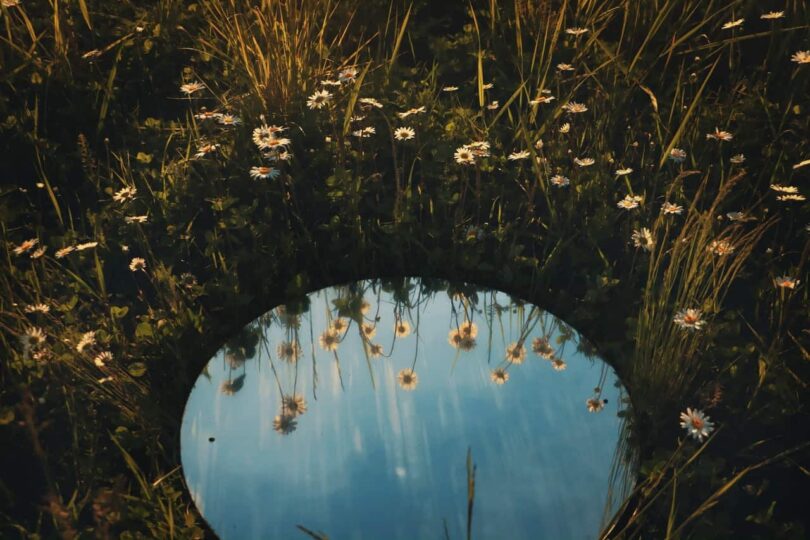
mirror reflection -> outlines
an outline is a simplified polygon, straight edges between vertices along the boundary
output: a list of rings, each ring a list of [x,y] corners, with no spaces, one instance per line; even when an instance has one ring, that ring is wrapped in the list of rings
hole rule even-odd
[[[187,484],[202,515],[221,538],[468,538],[596,538],[603,522],[621,501],[611,496],[613,459],[619,440],[623,391],[614,373],[575,330],[542,309],[501,292],[459,284],[413,278],[390,281],[373,280],[319,290],[298,303],[275,308],[248,325],[210,360],[188,399],[181,434],[182,461]]]

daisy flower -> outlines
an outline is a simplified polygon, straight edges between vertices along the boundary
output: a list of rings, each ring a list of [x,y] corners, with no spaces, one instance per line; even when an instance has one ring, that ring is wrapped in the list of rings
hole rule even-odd
[[[634,195],[627,195],[622,200],[617,203],[617,207],[628,210],[633,209],[638,207],[643,200],[642,196]]]
[[[352,135],[361,138],[367,138],[376,133],[376,128],[369,126],[352,132]]]
[[[400,320],[395,325],[395,334],[397,338],[403,338],[408,336],[411,331],[411,327],[408,321]]]
[[[529,104],[532,105],[546,104],[550,103],[555,100],[554,96],[545,95],[541,95],[529,101]]]
[[[263,149],[267,148],[267,142],[271,140],[277,139],[277,134],[282,132],[287,128],[273,125],[262,124],[262,125],[254,129],[252,133],[252,139],[259,149]]]
[[[702,318],[702,312],[700,309],[692,308],[686,308],[688,309],[683,309],[677,312],[673,320],[678,326],[692,330],[700,330],[705,325],[705,321]]]
[[[456,149],[454,156],[455,161],[459,164],[466,165],[471,165],[475,164],[475,156],[470,148],[465,145]]]
[[[95,331],[89,331],[82,334],[82,336],[76,346],[76,350],[80,353],[84,351],[88,347],[95,345],[96,342],[95,337]]]
[[[382,108],[383,104],[374,98],[359,98],[358,101],[360,104],[365,105],[372,106],[378,108]]]
[[[777,201],[783,202],[788,201],[794,201],[798,202],[805,201],[806,197],[801,194],[788,194],[784,195],[777,196]]]
[[[44,344],[46,340],[46,336],[42,329],[38,327],[31,327],[27,329],[24,337],[26,341],[26,345],[30,347],[37,347]]]
[[[332,80],[328,79],[327,80],[323,80],[320,84],[324,86],[341,86],[341,82],[337,80]]]
[[[573,65],[566,63],[558,63],[556,67],[559,71],[563,72],[568,71],[572,71],[575,69]]]
[[[498,108],[499,106],[499,102],[498,100],[494,100],[485,106],[489,110],[494,110]]]
[[[716,255],[721,256],[725,256],[730,254],[735,251],[735,247],[729,242],[725,240],[714,240],[708,245],[708,250]]]
[[[493,83],[486,83],[482,85],[482,88],[485,90],[493,89],[494,85]]]
[[[744,212],[736,211],[738,212],[728,212],[725,217],[731,221],[743,222],[749,220]]]
[[[592,158],[586,157],[584,158],[574,158],[574,163],[579,166],[581,167],[585,167],[593,165],[596,161]]]
[[[354,67],[347,67],[339,72],[338,76],[338,80],[342,82],[351,82],[355,80],[358,74],[358,69]]]
[[[552,176],[550,180],[551,184],[557,187],[564,187],[569,186],[570,182],[569,178],[559,174]]]
[[[42,246],[36,250],[31,253],[30,256],[31,259],[37,259],[43,256],[47,249],[47,246]]]
[[[791,61],[800,64],[806,64],[810,63],[810,50],[806,51],[798,51],[794,53],[791,57]]]
[[[521,364],[524,362],[526,354],[526,350],[525,346],[521,343],[513,342],[506,349],[506,360],[514,364]]]
[[[201,112],[194,115],[194,118],[198,120],[203,121],[220,118],[218,117],[222,114],[217,112],[211,111],[207,111],[204,107]]]
[[[502,385],[509,380],[509,373],[502,368],[497,368],[491,372],[490,377],[493,382],[498,385]]]
[[[75,246],[76,251],[81,251],[92,248],[96,247],[99,243],[96,241],[92,241],[90,242],[82,243]]]
[[[46,304],[42,303],[35,304],[30,304],[25,307],[24,310],[27,313],[48,313],[50,310],[50,306]]]
[[[276,168],[264,166],[255,166],[250,168],[250,177],[254,179],[275,179],[280,175],[280,171]]]
[[[60,259],[71,253],[76,250],[74,246],[67,246],[65,247],[60,249],[55,252],[54,255],[57,259]]]
[[[683,150],[679,148],[673,148],[670,152],[669,158],[677,163],[683,162],[687,158],[687,153]]]
[[[721,29],[729,29],[734,28],[740,26],[744,21],[743,17],[739,19],[733,20],[726,23],[722,25]]]
[[[409,140],[415,138],[415,130],[410,127],[398,127],[394,132],[394,136],[396,140]]]
[[[797,279],[789,276],[780,276],[774,279],[775,287],[781,288],[794,289],[801,281]]]
[[[203,158],[207,155],[215,152],[220,146],[219,144],[207,143],[201,143],[196,154],[195,153],[195,158]]]
[[[129,265],[129,269],[133,272],[146,269],[146,263],[144,259],[139,257],[131,258],[131,261]]]
[[[122,204],[128,201],[133,199],[137,193],[136,188],[127,186],[116,192],[113,196],[114,201]]]
[[[129,224],[136,223],[143,223],[147,222],[149,216],[145,215],[137,215],[135,216],[126,216],[124,217],[124,221]]]
[[[486,141],[476,141],[469,144],[465,146],[477,157],[488,157],[490,154],[490,143]]]
[[[584,34],[588,32],[588,28],[575,27],[571,27],[573,28],[567,28],[565,31],[567,34],[577,36]]]
[[[632,168],[622,168],[624,169],[619,169],[614,172],[618,176],[625,176],[630,174],[634,171],[633,170]]]
[[[241,123],[241,119],[235,115],[229,114],[221,114],[217,116],[217,121],[220,125],[229,126],[233,126],[237,125]]]
[[[730,163],[735,164],[742,164],[745,160],[745,156],[742,154],[736,154],[729,159]]]
[[[784,17],[784,11],[771,11],[760,16],[760,19],[767,20],[773,20],[778,19]]]
[[[416,373],[411,369],[403,369],[398,373],[397,377],[398,383],[403,389],[407,391],[411,391],[415,389],[418,383],[418,377]]]
[[[686,429],[688,435],[701,442],[704,437],[708,437],[710,433],[714,430],[714,426],[708,417],[703,412],[696,409],[687,408],[686,411],[680,414],[680,424],[682,428]]]
[[[573,102],[569,102],[561,107],[568,112],[574,114],[587,112],[588,110],[587,106],[581,103],[575,102],[571,101]]]
[[[560,126],[559,131],[562,134],[567,134],[570,130],[570,123],[565,122],[567,123],[564,123]]]
[[[396,113],[400,119],[404,119],[412,115],[422,113],[426,111],[425,106],[421,106],[416,108],[412,108],[404,112],[400,112]]]
[[[791,193],[793,194],[798,193],[798,188],[794,186],[788,186],[777,184],[770,184],[770,188],[775,191],[785,193]]]
[[[635,230],[632,234],[633,245],[637,248],[641,248],[647,251],[652,251],[655,244],[655,241],[650,230],[646,227],[639,230]]]
[[[661,212],[666,215],[671,214],[681,214],[683,211],[683,207],[679,205],[668,202],[664,202],[661,208]]]
[[[733,139],[733,135],[729,132],[720,130],[716,127],[714,132],[706,134],[706,139],[712,139],[722,141],[729,141]]]
[[[13,248],[12,252],[16,255],[20,255],[26,253],[32,249],[38,244],[39,240],[34,238],[23,241],[20,245]]]
[[[311,109],[320,109],[324,107],[331,101],[333,96],[329,91],[325,90],[317,90],[308,98],[307,103],[307,107]]]
[[[443,93],[444,92],[456,92],[459,88],[456,86],[446,86],[442,88]]]
[[[522,160],[527,158],[530,157],[530,152],[527,150],[521,150],[523,151],[513,152],[508,156],[508,160],[514,161],[518,160]]]
[[[105,367],[107,363],[111,362],[113,359],[113,354],[109,351],[103,351],[95,356],[93,361],[95,365],[100,368]]]
[[[194,81],[196,82],[186,83],[181,85],[180,88],[181,92],[189,96],[205,88],[205,85],[198,81]]]

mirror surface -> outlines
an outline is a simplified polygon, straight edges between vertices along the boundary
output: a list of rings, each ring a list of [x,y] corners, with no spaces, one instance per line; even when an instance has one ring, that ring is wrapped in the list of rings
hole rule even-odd
[[[616,510],[622,498],[611,492],[613,460],[620,436],[623,391],[614,373],[572,328],[539,308],[496,291],[459,284],[413,278],[393,281],[364,281],[314,292],[298,305],[281,306],[259,317],[216,353],[198,379],[186,405],[181,434],[182,463],[187,484],[201,513],[221,539],[317,538],[319,533],[334,539],[466,538],[470,516],[472,538],[596,538],[604,519]]]

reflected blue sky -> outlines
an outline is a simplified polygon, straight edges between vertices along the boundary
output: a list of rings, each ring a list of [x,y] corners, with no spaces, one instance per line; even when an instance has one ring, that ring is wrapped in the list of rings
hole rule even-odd
[[[601,361],[578,352],[577,334],[532,305],[516,306],[506,294],[478,291],[477,298],[421,293],[418,279],[415,288],[395,302],[394,295],[362,281],[364,291],[333,287],[310,295],[310,309],[301,315],[297,330],[286,315],[270,312],[217,354],[194,386],[186,408],[181,435],[182,461],[186,479],[198,508],[222,539],[308,538],[296,525],[327,534],[331,539],[434,538],[466,538],[467,502],[467,448],[476,464],[473,538],[596,538],[604,514],[612,459],[619,439],[619,396],[614,373]],[[282,394],[303,396],[308,410],[294,418],[295,430],[287,434],[280,432],[277,419],[292,416],[282,405]],[[325,351],[318,338],[337,319],[336,298],[348,325],[335,351]],[[465,351],[451,345],[448,335],[470,319],[478,329],[474,348]],[[532,350],[532,341],[545,335],[549,340],[559,369]],[[296,340],[301,353],[297,362],[286,362],[279,356],[278,345]],[[521,340],[526,346],[525,360],[520,364],[505,361],[507,347]],[[404,389],[397,375],[412,368],[418,379],[414,389]],[[396,319],[409,322],[410,334],[395,339]],[[359,322],[376,325],[371,340],[361,338]],[[500,367],[509,375],[505,384],[494,384],[492,372]],[[381,345],[384,353],[379,359],[368,353],[372,343]],[[588,412],[587,400],[600,405],[609,400],[601,412]],[[362,297],[370,305],[364,315],[357,308]],[[559,345],[560,336],[571,338]]]

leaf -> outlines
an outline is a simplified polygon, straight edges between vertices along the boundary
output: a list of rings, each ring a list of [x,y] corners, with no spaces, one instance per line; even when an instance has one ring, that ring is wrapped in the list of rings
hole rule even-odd
[[[144,339],[152,337],[154,334],[151,325],[147,322],[142,322],[137,325],[136,329],[135,334],[136,339]]]
[[[138,378],[142,376],[146,373],[147,369],[146,365],[142,362],[135,362],[137,363],[130,364],[127,368],[128,373],[133,377]]]
[[[113,319],[120,319],[126,316],[129,310],[129,306],[113,306],[110,308],[110,312]]]

